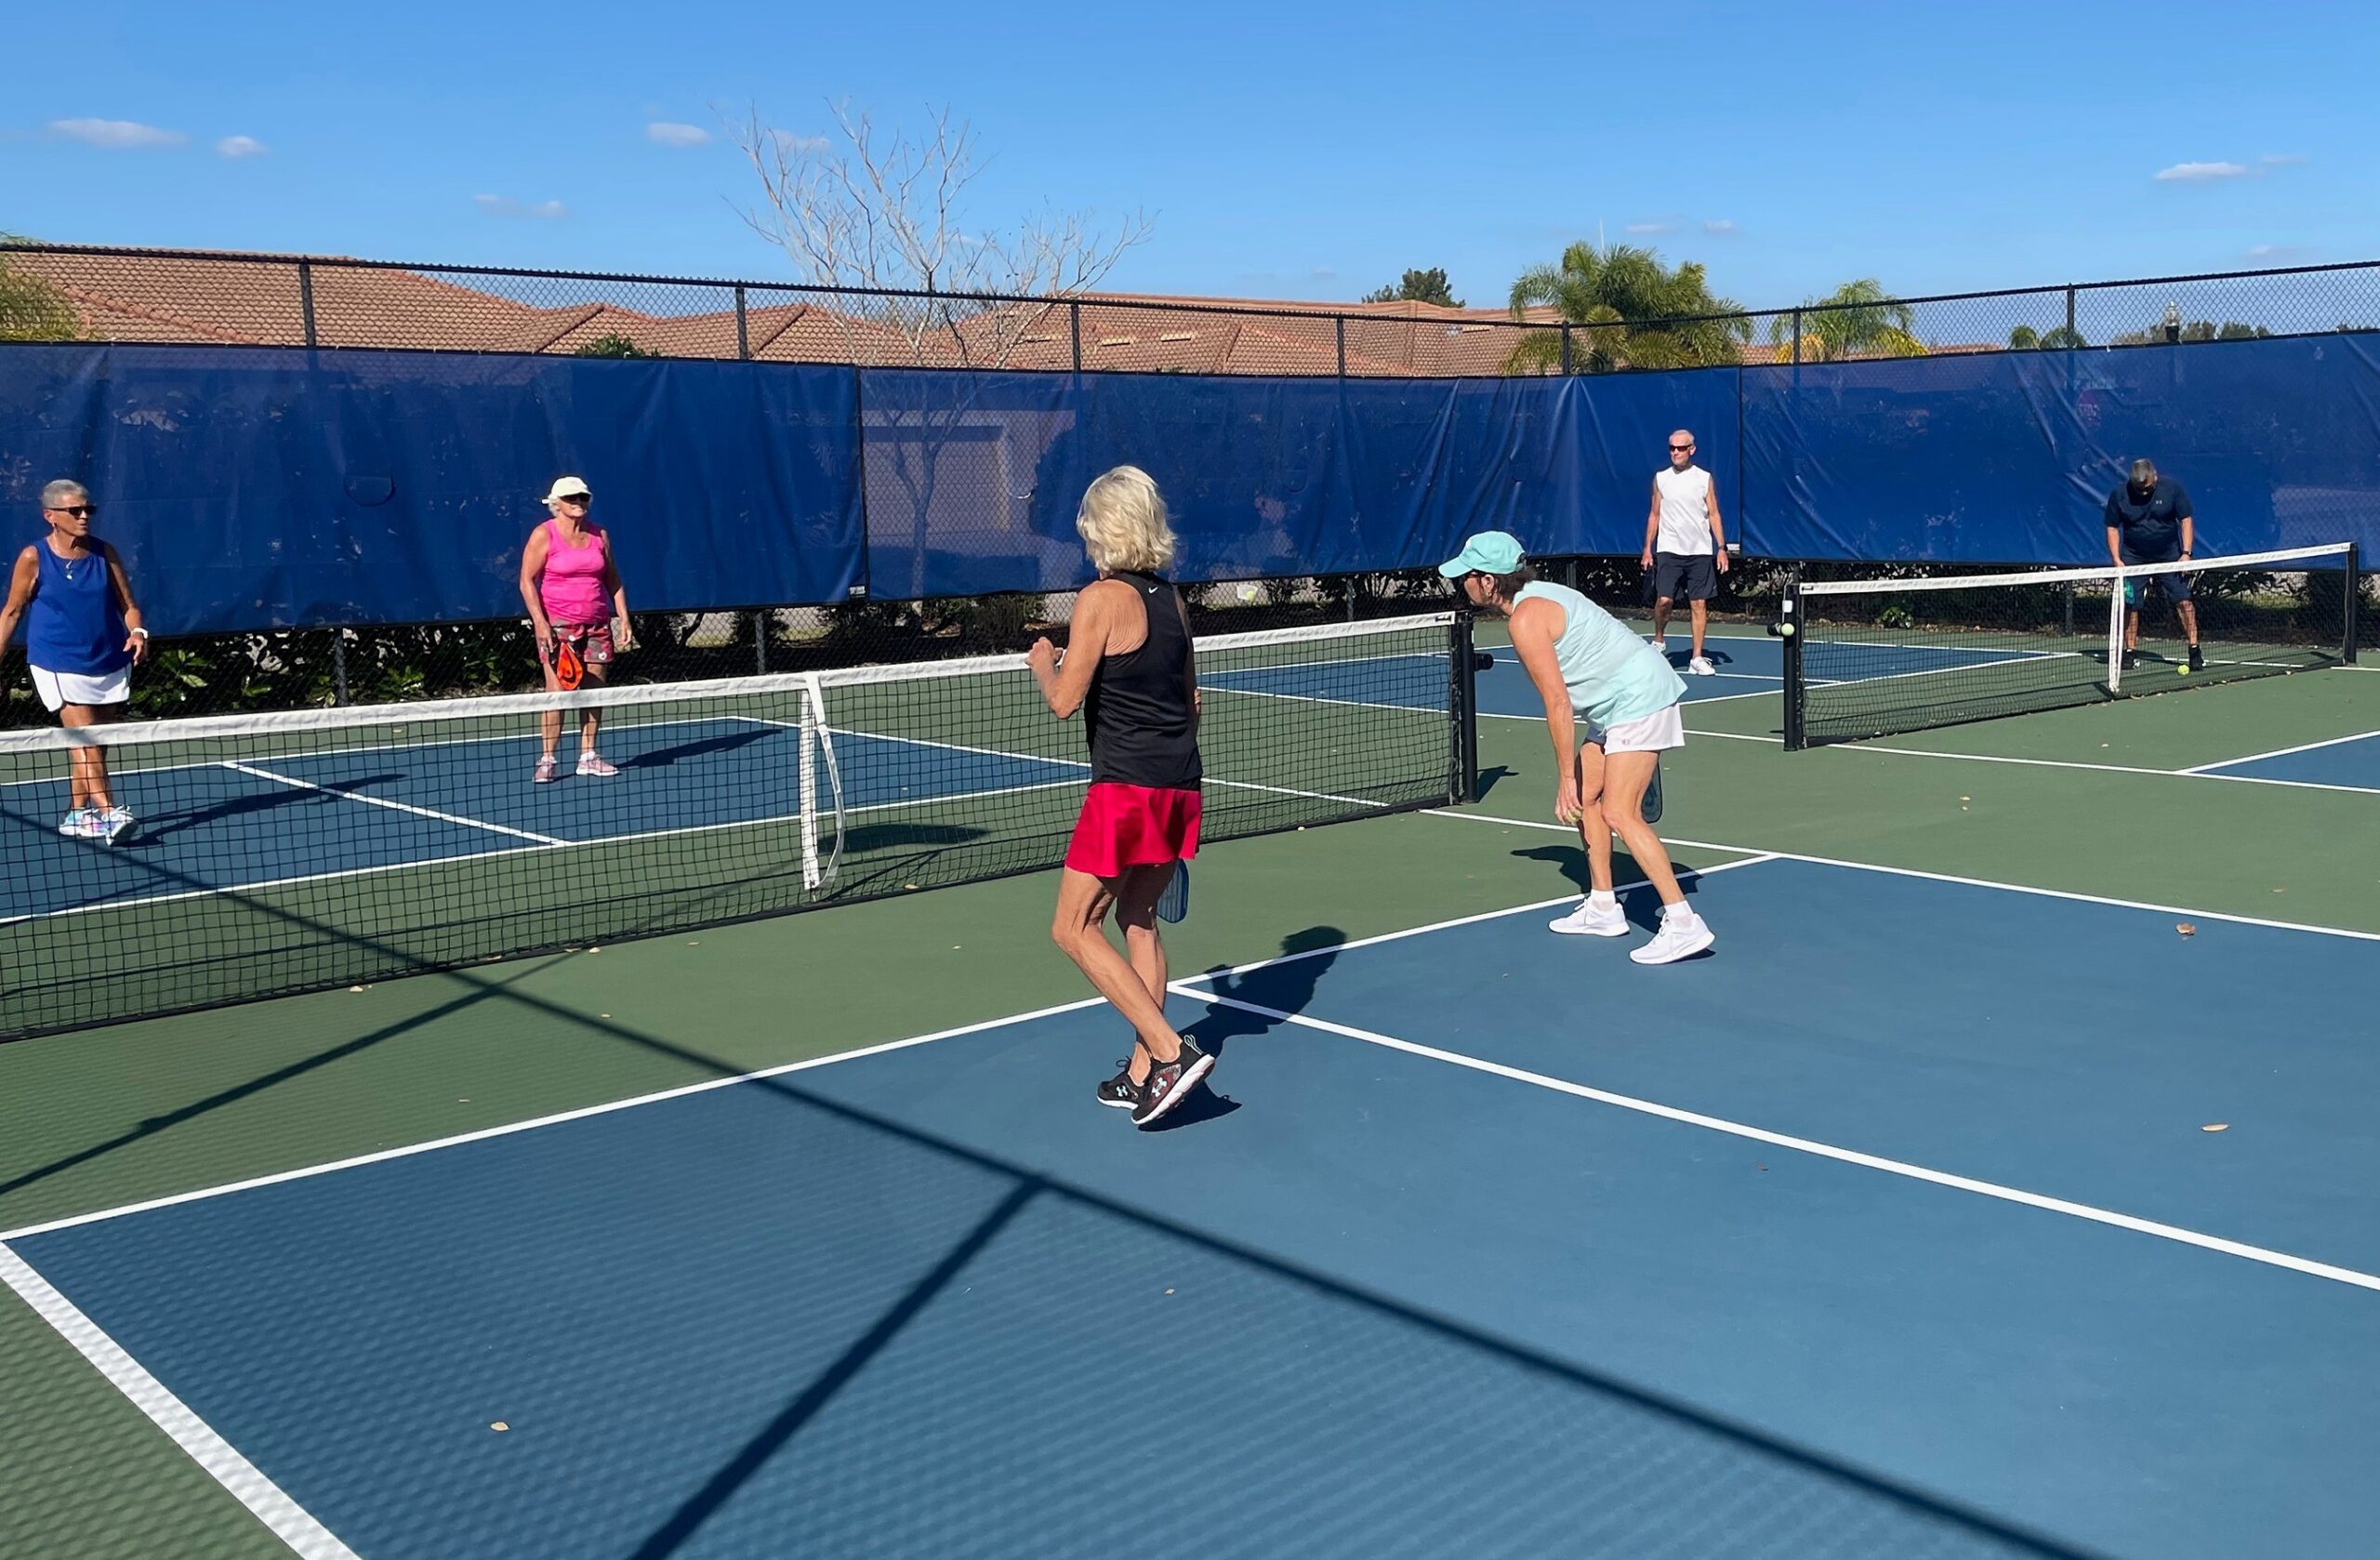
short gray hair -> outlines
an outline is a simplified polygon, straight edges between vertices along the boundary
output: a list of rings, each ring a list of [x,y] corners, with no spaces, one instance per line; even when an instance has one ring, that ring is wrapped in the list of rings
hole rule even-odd
[[[2130,468],[2129,482],[2132,485],[2143,488],[2153,487],[2158,480],[2158,470],[2152,460],[2144,457],[2134,460]]]
[[[88,502],[90,496],[88,490],[81,483],[71,479],[60,478],[48,483],[41,489],[40,505],[45,511],[63,509],[75,502]]]

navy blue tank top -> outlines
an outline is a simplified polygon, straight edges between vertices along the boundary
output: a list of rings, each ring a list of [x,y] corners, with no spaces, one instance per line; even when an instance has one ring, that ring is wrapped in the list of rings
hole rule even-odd
[[[84,556],[71,561],[60,557],[45,540],[34,544],[39,568],[35,591],[26,615],[26,648],[28,663],[48,671],[83,676],[109,675],[129,665],[132,657],[124,647],[128,632],[112,585],[106,559],[96,541]]]
[[[1094,781],[1161,788],[1194,789],[1202,779],[1195,711],[1186,681],[1192,649],[1173,586],[1152,574],[1118,571],[1111,575],[1137,590],[1148,623],[1145,642],[1132,651],[1102,655],[1085,706]]]

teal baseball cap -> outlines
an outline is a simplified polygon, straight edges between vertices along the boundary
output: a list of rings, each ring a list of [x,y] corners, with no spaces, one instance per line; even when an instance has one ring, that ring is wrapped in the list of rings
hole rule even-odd
[[[1509,574],[1520,568],[1524,560],[1524,549],[1516,537],[1501,531],[1487,531],[1471,535],[1455,557],[1439,565],[1438,572],[1445,578],[1455,579],[1473,572],[1499,575]]]

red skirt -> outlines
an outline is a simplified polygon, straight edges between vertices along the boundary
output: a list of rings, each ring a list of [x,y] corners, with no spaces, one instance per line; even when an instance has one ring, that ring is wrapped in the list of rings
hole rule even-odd
[[[1150,787],[1100,781],[1090,786],[1064,862],[1067,867],[1102,879],[1115,878],[1129,866],[1169,863],[1196,857],[1201,817],[1201,794],[1196,789]]]

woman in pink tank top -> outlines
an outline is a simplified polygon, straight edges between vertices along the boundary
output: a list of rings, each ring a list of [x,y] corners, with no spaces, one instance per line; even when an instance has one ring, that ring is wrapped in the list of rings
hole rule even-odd
[[[535,628],[548,691],[562,689],[556,660],[565,644],[583,663],[585,679],[600,685],[605,681],[615,654],[634,648],[624,588],[613,561],[605,534],[590,520],[591,493],[582,479],[566,475],[554,481],[545,499],[552,518],[533,530],[524,548],[519,585]],[[590,706],[580,712],[580,743],[575,775],[608,778],[618,771],[597,752],[601,711]],[[536,783],[549,783],[558,778],[557,750],[562,725],[561,709],[541,716],[542,750],[534,773]]]

